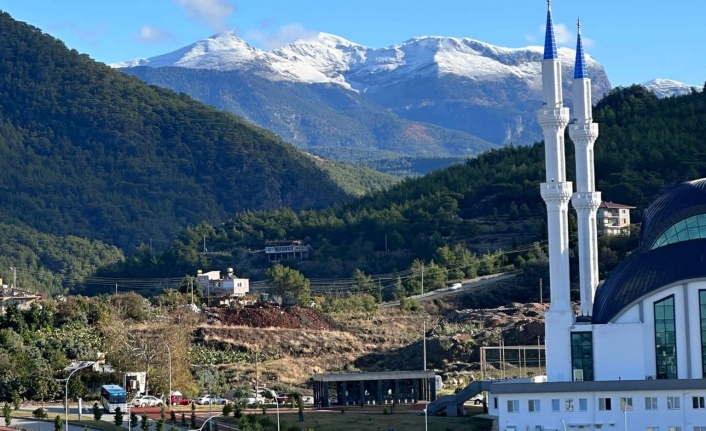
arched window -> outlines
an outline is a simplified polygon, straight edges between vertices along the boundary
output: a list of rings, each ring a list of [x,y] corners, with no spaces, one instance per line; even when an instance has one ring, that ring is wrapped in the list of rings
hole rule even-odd
[[[651,246],[651,251],[662,246],[675,243],[689,240],[706,238],[706,214],[700,214],[682,220],[671,226],[663,232]]]
[[[654,303],[655,342],[656,358],[656,379],[677,379],[677,359],[676,330],[674,308],[674,296],[670,296],[660,301]]]

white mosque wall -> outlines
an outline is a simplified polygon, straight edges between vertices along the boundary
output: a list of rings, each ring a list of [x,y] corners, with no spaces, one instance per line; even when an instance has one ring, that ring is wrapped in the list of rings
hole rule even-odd
[[[630,323],[593,325],[594,359],[594,372],[596,381],[615,380],[641,380],[646,378],[646,373],[644,357],[644,332],[642,323]]]

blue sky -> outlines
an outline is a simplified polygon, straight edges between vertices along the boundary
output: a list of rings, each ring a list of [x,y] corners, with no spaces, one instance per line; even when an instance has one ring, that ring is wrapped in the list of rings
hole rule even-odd
[[[106,63],[153,56],[169,52],[224,30],[233,30],[253,46],[263,49],[275,48],[309,33],[326,32],[372,48],[386,47],[419,36],[467,37],[500,46],[517,47],[541,45],[546,7],[546,0],[183,0],[0,0],[0,8],[18,20],[26,22],[61,40],[69,47]],[[706,79],[706,23],[706,1],[702,0],[553,0],[552,6],[558,41],[563,46],[575,46],[576,18],[581,17],[586,52],[602,64],[614,86],[643,82],[655,78],[666,78],[701,87]]]

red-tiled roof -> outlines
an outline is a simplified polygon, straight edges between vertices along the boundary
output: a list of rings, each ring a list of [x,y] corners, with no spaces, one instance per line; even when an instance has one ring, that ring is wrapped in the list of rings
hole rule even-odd
[[[599,208],[618,209],[633,209],[637,207],[626,205],[610,202],[601,202]]]

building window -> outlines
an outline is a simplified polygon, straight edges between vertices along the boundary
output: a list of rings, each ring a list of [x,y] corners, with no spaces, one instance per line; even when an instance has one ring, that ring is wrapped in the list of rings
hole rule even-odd
[[[658,409],[657,404],[657,398],[655,397],[645,397],[645,409],[648,410],[656,410]]]
[[[581,380],[588,381],[593,381],[593,355],[592,332],[575,332],[571,334],[571,343],[572,367],[574,371],[574,380],[578,380],[575,376],[581,376]],[[576,370],[583,370],[577,373]]]
[[[587,399],[585,398],[579,398],[579,411],[580,411],[584,412],[588,410],[587,401]]]
[[[538,399],[534,399],[532,400],[528,400],[528,411],[531,412],[540,412],[540,400]]]
[[[646,427],[646,431],[659,431],[659,427]]]
[[[655,342],[656,356],[656,375],[657,379],[677,379],[677,359],[676,330],[674,310],[674,297],[670,296],[660,301],[654,303]]]
[[[680,397],[667,397],[667,408],[670,410],[680,410]]]
[[[611,402],[611,398],[599,398],[598,402],[599,406],[599,410],[604,411],[610,411],[612,408]]]
[[[555,412],[559,412],[560,410],[560,399],[552,399],[551,401],[552,407],[552,411]]]
[[[633,401],[631,397],[621,397],[620,399],[620,403],[621,411],[629,411],[633,410]]]
[[[508,413],[519,412],[519,400],[507,400],[507,409]]]
[[[706,238],[706,214],[699,214],[680,221],[676,223],[664,231],[664,233],[652,244],[651,249],[655,249],[665,245],[696,239]]]
[[[694,426],[693,429],[695,431],[706,431],[706,426]]]
[[[493,397],[493,401],[494,409],[498,409],[498,399],[497,397]]]
[[[706,378],[706,290],[700,290],[699,293],[699,305],[701,309],[701,366],[702,378]]]
[[[574,411],[574,407],[573,400],[574,399],[569,398],[565,399],[565,411],[570,412]]]
[[[668,426],[668,431],[681,431],[681,427],[674,426],[670,426],[669,428]]]
[[[694,409],[705,409],[705,398],[702,396],[695,396],[693,397],[692,398],[692,405]]]

